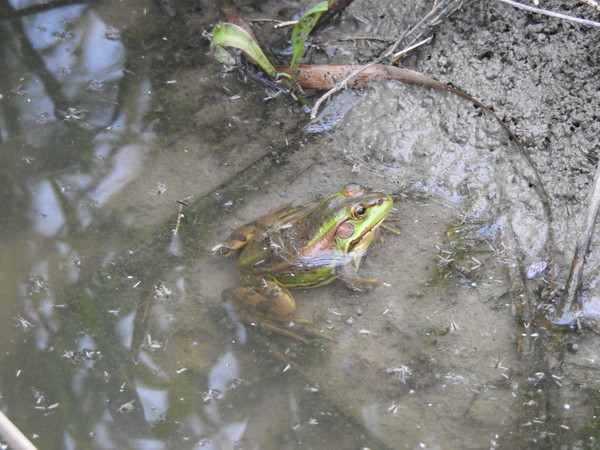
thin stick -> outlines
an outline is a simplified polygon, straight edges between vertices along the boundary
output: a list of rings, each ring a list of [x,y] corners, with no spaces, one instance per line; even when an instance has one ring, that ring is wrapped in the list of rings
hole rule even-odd
[[[596,1],[592,0],[581,0],[579,1],[595,9],[600,12],[600,6]]]
[[[181,221],[183,217],[183,210],[184,206],[188,206],[188,205],[187,201],[194,197],[193,196],[189,196],[182,200],[176,200],[179,205],[178,215],[177,217],[176,226],[173,232],[173,234],[177,234],[180,227]]]
[[[0,436],[13,448],[17,450],[36,450],[36,448],[28,439],[8,418],[5,414],[0,411]]]
[[[584,227],[579,237],[567,283],[567,287],[555,314],[555,318],[558,323],[572,322],[582,312],[582,303],[580,299],[577,295],[581,284],[581,280],[586,258],[590,248],[595,223],[600,207],[600,165],[598,165],[596,172],[593,189],[590,196],[588,204],[586,220]]]
[[[527,5],[511,0],[496,0],[508,4],[514,7],[528,11],[537,13],[573,22],[596,27],[600,27],[600,23],[598,22],[571,16],[564,14],[539,8],[534,7]]]
[[[408,53],[423,45],[429,43],[432,39],[431,35],[425,39],[413,45],[408,47],[401,51],[395,54],[392,58],[390,64],[394,65],[395,64]]]

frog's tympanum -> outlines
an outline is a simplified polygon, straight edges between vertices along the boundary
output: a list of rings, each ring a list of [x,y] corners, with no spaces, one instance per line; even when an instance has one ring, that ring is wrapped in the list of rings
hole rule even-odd
[[[362,278],[356,275],[361,259],[372,242],[376,231],[388,214],[393,202],[391,196],[384,193],[367,191],[357,184],[350,184],[340,192],[330,196],[318,203],[312,203],[302,206],[283,205],[269,214],[247,224],[232,233],[225,243],[216,246],[214,251],[228,256],[241,249],[237,267],[243,287],[223,290],[222,298],[237,305],[243,320],[304,341],[302,334],[309,336],[320,334],[306,327],[284,328],[284,324],[289,323],[297,305],[288,288],[311,288],[324,285],[340,278],[355,290],[367,290],[379,285],[380,281],[373,278]]]

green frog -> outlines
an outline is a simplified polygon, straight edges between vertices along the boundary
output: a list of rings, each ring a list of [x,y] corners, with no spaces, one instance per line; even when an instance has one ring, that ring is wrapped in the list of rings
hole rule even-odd
[[[327,284],[339,278],[355,290],[369,290],[381,284],[378,279],[359,277],[357,273],[361,259],[374,239],[375,233],[387,216],[393,204],[392,196],[384,193],[369,191],[357,184],[348,184],[343,190],[320,201],[300,206],[285,204],[270,213],[235,230],[225,242],[214,247],[213,252],[229,256],[241,250],[237,265],[237,270],[243,286],[224,290],[221,298],[236,305],[244,321],[305,342],[309,336],[324,336],[308,327],[296,325],[306,321],[290,319],[296,308],[296,303],[288,288],[313,288]],[[292,321],[294,328],[284,327]]]

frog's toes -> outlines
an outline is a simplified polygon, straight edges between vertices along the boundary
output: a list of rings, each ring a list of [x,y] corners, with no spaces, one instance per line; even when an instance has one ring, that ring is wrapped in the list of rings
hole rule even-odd
[[[216,254],[224,256],[226,256],[232,252],[232,248],[226,243],[216,243],[210,250],[212,254]]]

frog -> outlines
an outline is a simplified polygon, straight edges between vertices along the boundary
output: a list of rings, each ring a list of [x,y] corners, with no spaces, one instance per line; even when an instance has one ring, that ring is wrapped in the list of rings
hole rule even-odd
[[[308,289],[326,285],[338,279],[344,282],[353,290],[368,291],[380,285],[381,281],[376,278],[365,278],[358,275],[359,266],[367,250],[373,242],[377,232],[392,208],[393,199],[391,194],[368,190],[355,182],[345,186],[342,190],[319,201],[297,206],[287,202],[269,213],[234,230],[224,242],[213,247],[213,251],[227,257],[239,253],[237,272],[242,285],[222,291],[222,300],[233,304],[244,322],[305,342],[315,336],[329,337],[305,325],[311,321],[292,318],[296,308],[296,301],[289,289]]]

